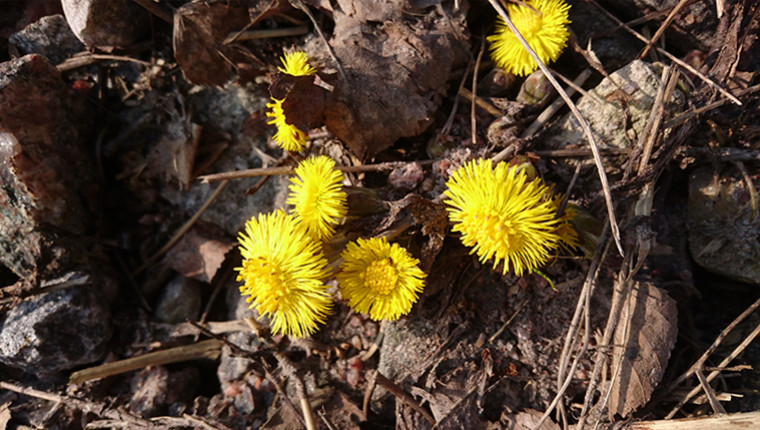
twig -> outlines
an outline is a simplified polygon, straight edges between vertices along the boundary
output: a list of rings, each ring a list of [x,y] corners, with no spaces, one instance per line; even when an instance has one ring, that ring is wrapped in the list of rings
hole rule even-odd
[[[197,178],[203,183],[208,183],[217,181],[265,176],[284,175],[293,174],[295,167],[285,166],[281,167],[257,168],[244,170],[224,172],[200,176]],[[354,166],[336,166],[336,169],[346,173],[357,173],[375,171],[391,170],[408,165],[411,162],[401,161],[396,162],[387,162]],[[413,161],[422,165],[430,165],[439,160],[429,160]]]
[[[488,338],[488,343],[493,343],[503,332],[519,313],[525,306],[528,302],[527,299],[522,302],[514,312],[508,319],[493,335]]]
[[[472,85],[471,115],[471,125],[472,143],[473,145],[477,143],[476,111],[477,82],[479,68],[485,48],[485,38],[483,34],[481,37],[481,46],[475,64],[473,72]]]
[[[744,180],[750,195],[751,213],[750,221],[754,221],[757,214],[758,206],[758,194],[751,177],[743,162],[738,160],[733,162],[733,163],[740,171]]]
[[[590,299],[595,287],[595,281],[598,276],[601,265],[610,247],[607,237],[608,225],[605,226],[599,245],[587,273],[570,326],[566,335],[562,353],[559,361],[557,383],[557,394],[535,428],[539,428],[548,417],[563,395],[573,377],[581,356],[585,354],[588,347],[590,332]],[[585,329],[582,346],[569,370],[565,371],[570,355],[570,351],[575,347],[575,340],[578,335],[581,317],[583,317]]]
[[[487,101],[481,97],[475,96],[470,91],[465,88],[460,88],[459,93],[462,96],[471,101],[474,100],[476,105],[486,111],[490,114],[494,116],[499,117],[503,115],[503,112]]]
[[[745,349],[760,333],[760,322],[755,328],[724,360],[719,363],[717,367],[725,367]],[[701,386],[696,386],[676,405],[666,417],[666,419],[670,419],[692,398],[699,392]],[[707,381],[710,382],[721,373],[718,371],[712,371],[707,377]]]
[[[230,180],[224,180],[209,197],[193,216],[182,226],[180,228],[165,245],[152,255],[140,266],[132,273],[132,276],[136,276],[140,274],[177,243],[181,238],[200,218],[221,193],[228,184]]]
[[[0,381],[0,389],[6,390],[32,397],[67,405],[87,413],[91,413],[95,415],[126,423],[132,428],[144,428],[148,429],[154,427],[151,421],[120,410],[108,407],[106,404],[87,401],[42,391],[9,383],[4,381]]]
[[[307,395],[305,386],[298,374],[295,366],[283,353],[278,351],[274,354],[284,374],[292,379],[295,386],[297,396],[299,397],[301,409],[303,414],[307,430],[317,430],[317,425],[311,405],[310,401]]]
[[[657,52],[665,56],[672,61],[697,76],[706,83],[714,88],[734,103],[738,105],[742,105],[741,101],[717,83],[687,63],[674,56],[662,48],[656,47]],[[587,0],[592,4],[593,4],[599,9],[608,17],[614,21],[632,35],[645,43],[649,43],[649,40],[634,30],[610,13],[595,0]]]
[[[671,24],[675,17],[689,2],[689,0],[681,0],[671,11],[669,14],[652,37],[647,43],[645,47],[638,57],[639,59],[643,59],[647,54],[652,47],[654,43],[656,43],[670,24]]]
[[[592,155],[591,149],[581,148],[575,148],[573,149],[538,150],[532,152],[540,157],[559,158],[584,158]],[[620,155],[630,154],[631,150],[627,148],[616,148],[612,147],[610,148],[600,148],[600,152],[602,156],[611,157],[617,157]]]
[[[67,59],[56,66],[57,70],[60,72],[64,72],[89,65],[101,60],[108,60],[130,62],[136,63],[146,67],[152,66],[151,63],[125,56],[105,54],[94,54],[87,52],[81,54]]]
[[[78,384],[92,380],[143,368],[149,366],[159,365],[199,359],[207,359],[214,360],[219,357],[222,342],[215,339],[211,339],[189,345],[176,347],[144,354],[139,356],[113,362],[98,366],[85,369],[72,373],[70,380],[70,384]]]
[[[507,25],[534,60],[547,78],[565,101],[572,112],[579,122],[585,134],[593,154],[603,191],[612,235],[620,255],[624,255],[622,244],[620,240],[619,228],[617,223],[609,185],[599,151],[598,146],[588,123],[582,115],[575,104],[554,77],[543,62],[537,55],[517,29],[502,6],[495,0],[489,0],[489,2],[502,18]]]
[[[713,416],[709,416],[671,420],[633,422],[629,424],[628,430],[712,430],[716,429],[727,430],[740,430],[756,428],[760,428],[760,412],[750,412],[748,413],[739,413]]]
[[[433,417],[427,410],[420,406],[418,402],[408,393],[391,380],[387,378],[378,371],[375,370],[369,377],[373,379],[373,386],[376,383],[390,392],[404,403],[422,415],[424,419],[428,421],[431,424],[435,426],[436,422]],[[365,401],[366,399],[366,392],[365,394]]]
[[[561,109],[565,102],[562,98],[556,100],[546,108],[522,134],[521,138],[529,138],[545,125],[548,120]],[[592,73],[590,69],[586,68],[579,74],[572,83],[579,87],[591,76]],[[569,96],[575,95],[576,90],[571,85],[566,91]]]
[[[224,44],[228,44],[233,42],[251,40],[274,38],[282,37],[295,36],[306,34],[310,31],[307,26],[298,26],[296,27],[291,27],[271,29],[260,29],[248,31],[230,33],[224,40]]]
[[[726,412],[720,403],[716,396],[714,391],[706,379],[701,369],[697,369],[695,373],[702,388],[704,390],[710,404],[714,411],[719,414],[725,414]]]

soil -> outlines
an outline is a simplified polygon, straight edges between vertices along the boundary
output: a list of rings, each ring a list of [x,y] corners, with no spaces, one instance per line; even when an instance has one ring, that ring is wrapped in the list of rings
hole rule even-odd
[[[760,126],[760,3],[752,0],[733,2],[573,2],[569,46],[551,67],[591,124],[600,156],[597,162],[577,119],[542,73],[517,78],[493,67],[485,37],[492,33],[497,14],[491,2],[418,0],[125,1],[3,1],[0,19],[0,428],[414,429],[421,428],[619,428],[675,418],[709,419],[727,413],[752,421],[760,413],[758,329],[760,225],[756,216]],[[334,262],[349,238],[389,235],[418,258],[427,276],[425,289],[409,315],[380,323],[350,309],[330,278],[334,310],[320,330],[305,340],[274,334],[239,293],[237,237],[248,218],[286,206],[290,168],[310,154],[327,154],[345,171],[350,213],[324,252]],[[451,229],[442,195],[449,175],[467,160],[482,157],[520,164],[567,197],[581,241],[576,249],[560,250],[540,271],[520,277],[478,260]],[[266,113],[271,97],[286,99],[284,114],[311,137],[304,154],[289,153],[276,146]],[[317,75],[294,77],[277,70],[284,52],[307,51]],[[644,56],[642,37],[659,37]]]

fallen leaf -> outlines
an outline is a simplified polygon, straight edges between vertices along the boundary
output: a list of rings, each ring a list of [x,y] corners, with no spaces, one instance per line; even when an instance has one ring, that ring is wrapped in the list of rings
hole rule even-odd
[[[185,77],[191,83],[202,85],[221,85],[228,81],[234,69],[233,65],[236,54],[233,46],[223,44],[224,40],[230,32],[243,28],[249,21],[248,9],[239,2],[226,0],[211,2],[193,2],[184,5],[175,11],[174,20],[173,47],[175,58],[180,66]]]
[[[489,430],[506,429],[515,430],[558,430],[561,428],[558,425],[549,419],[544,422],[538,429],[535,427],[544,413],[533,409],[527,409],[527,410],[512,414],[504,412],[498,423],[492,423],[486,428]]]
[[[612,359],[613,377],[608,412],[611,420],[617,414],[625,418],[638,408],[648,402],[652,393],[662,377],[676,340],[677,332],[677,310],[675,301],[663,290],[648,282],[636,282],[627,301],[623,306],[622,315],[615,332],[613,344],[620,346],[613,349]]]
[[[180,240],[167,254],[165,261],[172,269],[186,277],[191,277],[203,282],[210,282],[222,264],[227,253],[234,247],[235,243],[228,239],[211,225],[198,224],[185,234]]]

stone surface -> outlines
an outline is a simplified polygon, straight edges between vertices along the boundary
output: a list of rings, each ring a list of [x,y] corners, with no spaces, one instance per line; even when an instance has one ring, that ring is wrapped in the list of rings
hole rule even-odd
[[[598,144],[603,147],[608,146],[623,148],[629,148],[632,140],[643,131],[651,111],[660,82],[660,73],[651,64],[637,60],[611,74],[609,78],[604,79],[577,102],[577,107],[589,123]],[[587,145],[583,131],[572,113],[568,113],[549,132],[546,141],[550,146],[576,145],[580,144]],[[671,114],[678,112],[685,102],[685,96],[676,89],[671,102]],[[618,85],[613,84],[613,79]]]
[[[82,146],[82,135],[88,127],[79,118],[90,118],[82,101],[71,96],[54,66],[40,55],[30,55],[0,64],[0,184],[0,262],[21,278],[33,278],[40,271],[54,270],[55,262],[66,257],[66,238],[80,235],[90,228],[92,221],[89,204],[95,197],[94,167],[90,155]]]
[[[201,308],[201,288],[198,282],[193,279],[182,276],[176,276],[169,281],[162,292],[155,307],[154,314],[158,319],[166,323],[174,324],[184,322],[187,320],[196,320],[199,316]]]
[[[0,322],[0,361],[9,366],[19,368],[29,373],[50,374],[101,360],[106,352],[106,343],[110,337],[112,330],[110,318],[110,297],[114,288],[109,279],[89,285],[71,287],[28,298],[10,310]]]
[[[735,167],[724,166],[720,172],[708,166],[695,169],[689,176],[688,225],[690,251],[696,263],[710,271],[735,280],[760,286],[760,217],[752,212],[750,193],[746,183]],[[760,183],[755,175],[754,184],[755,189],[760,188]]]
[[[69,25],[76,36],[84,43],[90,46],[105,47],[122,47],[132,44],[146,34],[149,27],[149,13],[132,0],[62,0],[63,11]]]
[[[16,50],[19,55],[34,54],[39,54],[48,58],[52,64],[59,64],[74,54],[85,49],[84,45],[77,39],[62,14],[46,16],[15,33],[9,39],[10,48]]]
[[[625,31],[619,30],[605,37],[599,37],[589,40],[593,36],[617,27],[616,23],[604,15],[592,4],[585,2],[573,2],[569,15],[571,22],[570,27],[578,40],[578,45],[582,48],[590,51],[608,72],[612,72],[634,60],[643,47],[643,43]],[[586,67],[586,60],[578,56],[579,60]]]
[[[166,414],[168,410],[179,410],[186,409],[192,401],[200,383],[200,372],[195,368],[191,367],[176,371],[170,371],[164,366],[147,367],[134,375],[131,382],[132,396],[129,403],[130,412],[146,418]]]

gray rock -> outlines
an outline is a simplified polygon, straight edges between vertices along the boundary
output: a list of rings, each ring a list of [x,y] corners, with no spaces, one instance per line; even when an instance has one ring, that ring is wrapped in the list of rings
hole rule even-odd
[[[86,48],[76,37],[62,15],[56,15],[46,16],[10,36],[9,41],[9,47],[16,50],[19,55],[23,55],[36,53],[47,57],[52,64],[59,64],[74,54],[82,51]]]
[[[55,270],[55,266],[66,265],[65,260],[82,256],[83,252],[66,252],[71,246],[65,242],[86,232],[93,222],[87,201],[95,201],[96,195],[93,163],[89,152],[83,148],[81,136],[87,132],[86,118],[91,118],[81,100],[71,97],[59,73],[44,56],[33,54],[0,64],[0,184],[0,262],[22,278],[31,279],[41,273]]]
[[[166,323],[174,324],[197,319],[200,313],[201,307],[201,288],[198,282],[193,279],[182,276],[176,276],[168,282],[159,298],[153,314],[160,320]]]
[[[623,148],[630,147],[630,142],[643,131],[651,111],[660,82],[660,75],[652,64],[637,60],[611,74],[609,78],[604,79],[577,102],[577,107],[589,123],[599,145]],[[572,113],[568,113],[550,131],[546,142],[551,146],[576,145],[586,141],[583,131]],[[685,96],[677,89],[671,99],[671,114],[680,111],[685,102]],[[613,79],[618,85],[613,84]]]
[[[62,6],[67,22],[78,39],[87,45],[101,47],[122,47],[127,46],[135,42],[146,34],[149,27],[149,13],[144,9],[131,0],[62,0]]]
[[[687,220],[690,251],[696,263],[710,271],[737,281],[760,285],[760,216],[752,214],[750,195],[746,182],[735,168],[727,167],[719,172],[712,167],[699,167],[690,174],[689,181],[688,213]],[[754,180],[755,189],[760,188],[760,181]]]
[[[165,366],[154,366],[142,370],[134,375],[131,382],[132,395],[129,405],[131,412],[146,418],[166,413],[170,406],[175,410],[186,409],[187,404],[192,401],[200,383],[200,374],[197,368],[190,367],[175,371],[169,371]]]
[[[106,343],[111,336],[110,307],[108,298],[112,295],[113,287],[107,279],[102,285],[77,286],[38,295],[27,299],[11,309],[0,323],[0,361],[9,366],[22,369],[28,373],[51,374],[101,360],[106,352]]]

